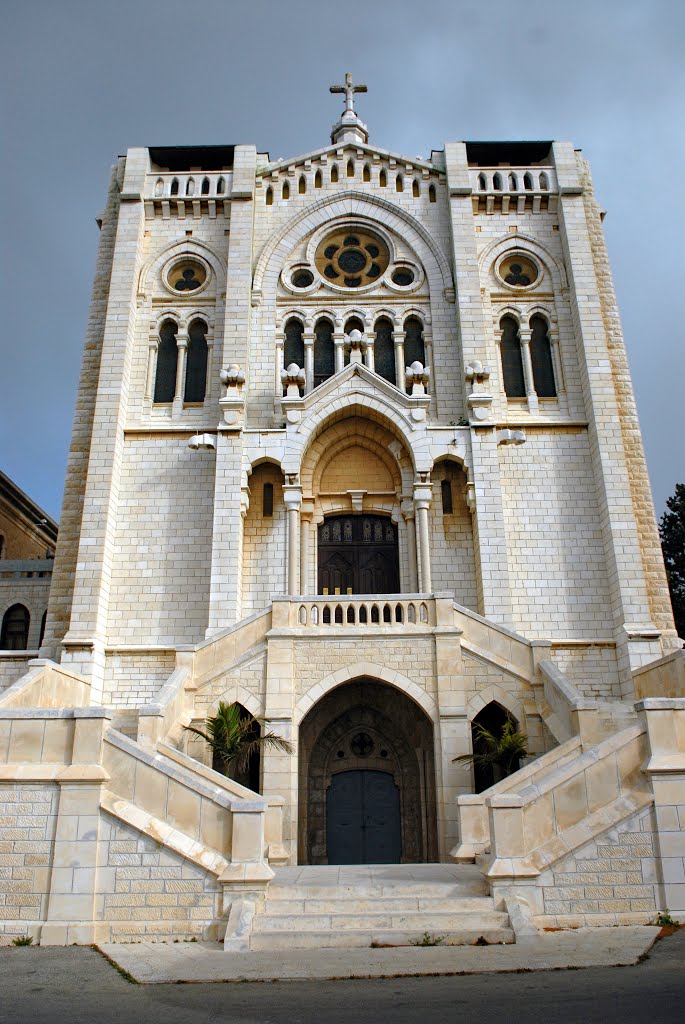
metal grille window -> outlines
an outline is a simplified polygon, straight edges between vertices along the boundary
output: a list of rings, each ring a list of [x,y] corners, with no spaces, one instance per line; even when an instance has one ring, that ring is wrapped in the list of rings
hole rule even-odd
[[[184,401],[188,403],[203,402],[205,397],[207,370],[208,350],[206,338],[207,328],[206,324],[200,320],[195,320],[190,325],[188,346]]]
[[[530,319],[531,335],[530,349],[534,384],[538,397],[543,398],[556,397],[557,393],[556,389],[550,340],[546,320],[541,316],[535,316]]]
[[[526,396],[526,392],[520,342],[518,334],[518,326],[513,317],[502,317],[500,324],[502,331],[500,347],[505,394],[510,398],[520,398]]]
[[[178,349],[176,340],[177,326],[173,321],[167,320],[161,325],[157,355],[157,360],[154,395],[154,403],[165,403],[173,401],[175,393]]]
[[[317,386],[333,375],[335,366],[333,334],[333,324],[327,319],[323,318],[318,321],[315,328],[314,355],[314,386]]]
[[[301,368],[304,366],[304,357],[303,324],[297,318],[290,318],[285,325],[284,364],[286,368],[294,363]]]
[[[376,373],[394,385],[396,384],[396,376],[394,347],[393,326],[388,318],[380,318],[375,325],[374,362]]]

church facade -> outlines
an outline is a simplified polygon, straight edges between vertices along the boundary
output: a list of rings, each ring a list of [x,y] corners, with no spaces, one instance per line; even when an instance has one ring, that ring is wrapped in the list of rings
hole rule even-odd
[[[99,821],[88,913],[61,875],[47,912],[46,941],[65,941],[84,920],[110,935],[184,935],[192,923],[176,905],[167,928],[155,907],[127,902],[117,887],[117,842],[131,852],[143,836],[189,861],[206,897],[196,927],[222,929],[215,898],[266,884],[274,865],[480,860],[494,888],[527,879],[534,916],[563,919],[610,912],[596,896],[561,897],[561,852],[531,867],[534,852],[604,808],[608,816],[582,834],[595,847],[609,828],[643,832],[644,845],[657,843],[655,800],[630,800],[636,760],[645,755],[647,707],[636,700],[669,703],[671,717],[682,715],[683,662],[674,628],[631,385],[592,176],[582,155],[569,142],[450,142],[424,160],[376,148],[354,109],[356,90],[348,76],[344,110],[327,147],[277,163],[251,145],[131,149],[113,168],[101,238],[42,657],[0,699],[7,720],[27,686],[45,709],[74,707],[73,774],[79,764],[98,764],[78,793]],[[500,730],[507,720],[527,735],[528,761],[515,778],[538,785],[575,765],[563,785],[586,776],[578,759],[603,742],[602,758],[618,758],[617,791],[588,799],[569,784],[566,799],[556,794],[553,836],[536,804],[525,849],[507,853],[513,812],[511,780],[475,776],[471,764],[454,760],[474,751],[474,723]],[[229,781],[212,832],[193,801],[218,784],[208,749],[183,729],[201,723],[221,701],[236,702],[292,744],[292,752],[265,750],[250,784],[261,796]],[[612,894],[614,915],[652,915],[664,902],[661,854],[654,844],[639,896]],[[172,827],[204,848],[202,858],[153,823]],[[239,818],[262,826],[239,854]],[[98,755],[76,757],[77,738],[87,727]]]

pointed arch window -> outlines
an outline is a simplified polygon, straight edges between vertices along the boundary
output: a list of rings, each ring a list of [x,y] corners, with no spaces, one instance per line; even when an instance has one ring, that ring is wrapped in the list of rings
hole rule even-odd
[[[436,191],[435,187],[432,183],[429,187],[429,200],[432,204],[436,202]]]
[[[336,183],[339,181],[339,173],[337,164],[333,164],[331,168],[331,182]]]
[[[190,325],[188,335],[188,341],[187,360],[184,399],[185,403],[196,403],[204,401],[205,396],[207,373],[208,349],[206,337],[207,333],[207,325],[201,319],[196,319]]]
[[[289,182],[285,181],[282,187],[282,199],[287,201],[290,197],[290,189]]]
[[[217,195],[222,195],[225,191],[225,181],[224,177],[220,177],[217,184]]]
[[[539,398],[555,398],[557,394],[548,325],[544,317],[537,315],[531,318],[530,323],[531,332],[530,349],[534,388]]]
[[[404,347],[405,361],[407,366],[411,366],[413,362],[418,361],[425,367],[426,363],[426,359],[423,329],[423,325],[418,317],[412,316],[405,321],[404,328],[405,334]]]
[[[354,162],[352,159],[348,159],[346,167],[346,173],[347,177],[354,177],[355,170],[354,166]]]
[[[171,183],[170,192],[172,196],[179,194],[179,182],[178,178],[174,178]]]
[[[500,350],[504,387],[505,392],[508,398],[526,398],[526,392],[521,347],[517,322],[512,316],[504,316],[500,322],[501,333]]]
[[[363,182],[371,182],[371,169],[369,165],[365,164],[363,168]]]
[[[201,192],[202,195],[209,195],[210,189],[210,184],[209,180],[206,176],[202,181]]]
[[[286,323],[284,332],[285,336],[284,347],[284,365],[286,368],[294,363],[302,369],[305,360],[303,334],[304,328],[302,322],[295,317],[291,317]]]
[[[414,179],[412,185],[412,194],[414,198],[420,197],[420,185],[418,179]]]
[[[273,189],[270,185],[266,190],[266,194],[265,201],[267,206],[273,206]]]
[[[387,173],[385,169],[381,169],[379,176],[379,183],[380,187],[387,187]]]
[[[0,638],[0,649],[7,650],[25,650],[28,646],[30,615],[28,609],[21,604],[13,604],[5,613],[3,617]]]
[[[314,353],[314,387],[316,387],[334,374],[335,367],[334,344],[333,335],[334,331],[333,324],[326,317],[317,321],[315,328]]]
[[[298,186],[298,194],[302,195],[306,193],[306,179],[304,175],[301,175],[299,179]]]
[[[393,325],[387,317],[381,317],[375,325],[374,360],[375,372],[392,384],[396,386],[396,375]]]
[[[321,188],[323,183],[322,178],[321,170],[317,170],[315,174],[314,185],[316,189]]]
[[[402,175],[399,173],[396,177],[396,192],[404,192],[404,184]]]
[[[157,359],[154,394],[154,403],[172,403],[175,394],[178,350],[177,345],[177,324],[169,319],[164,321],[160,329],[157,353]]]

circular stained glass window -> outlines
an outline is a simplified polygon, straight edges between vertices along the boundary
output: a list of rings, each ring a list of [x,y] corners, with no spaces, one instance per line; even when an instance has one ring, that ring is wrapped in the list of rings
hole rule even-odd
[[[361,231],[352,234],[344,231],[340,231],[328,235],[319,246],[315,258],[316,266],[320,273],[331,282],[350,288],[358,288],[370,284],[381,277],[388,267],[390,258],[387,246],[377,236]]]
[[[539,270],[535,263],[530,259],[517,253],[506,257],[501,261],[498,269],[499,275],[504,282],[511,287],[527,287],[535,283],[539,276]]]
[[[406,287],[410,285],[414,282],[414,273],[411,269],[404,267],[400,267],[393,272],[392,277],[392,282],[401,287]]]
[[[350,743],[350,749],[357,757],[365,757],[370,755],[374,748],[374,742],[370,735],[364,732],[360,732],[353,737]]]
[[[202,287],[206,280],[206,271],[202,264],[198,262],[190,260],[182,260],[174,266],[168,274],[168,282],[170,287],[175,291],[181,293],[194,291]]]
[[[314,277],[310,270],[304,269],[298,269],[293,272],[291,279],[292,285],[297,288],[305,288],[310,286],[314,282]]]

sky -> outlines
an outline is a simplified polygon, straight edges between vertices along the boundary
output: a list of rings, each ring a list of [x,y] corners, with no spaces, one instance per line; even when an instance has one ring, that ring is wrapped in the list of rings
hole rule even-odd
[[[0,172],[0,283],[5,320],[0,342],[0,467],[52,516],[58,519],[98,238],[95,219],[104,204],[109,168],[132,146],[252,143],[275,158],[296,156],[327,144],[341,101],[327,90],[349,71],[370,88],[356,103],[374,144],[412,156],[427,156],[450,140],[569,139],[590,159],[598,199],[607,212],[605,225],[658,516],[678,482],[685,482],[685,339],[683,335],[683,176],[685,172],[685,4],[680,0],[526,0],[525,4],[504,0],[347,0],[333,5],[307,0],[201,0],[119,0],[114,4],[96,0],[1,0],[0,82],[3,95]]]

